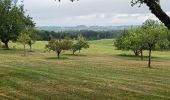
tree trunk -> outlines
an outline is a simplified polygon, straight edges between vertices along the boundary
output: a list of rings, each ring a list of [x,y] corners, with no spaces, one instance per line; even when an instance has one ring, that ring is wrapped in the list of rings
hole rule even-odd
[[[2,41],[4,44],[4,48],[8,50],[9,50],[9,48],[8,44],[9,40],[2,40]]]
[[[151,0],[144,0],[144,3],[148,6],[151,11],[151,13],[153,13],[161,22],[165,24],[166,27],[167,25],[168,29],[170,29],[170,17],[165,13],[167,12],[164,12],[159,4],[160,3],[155,2],[157,1]]]
[[[153,50],[149,49],[149,58],[148,67],[151,68],[151,55],[152,51]]]
[[[139,56],[139,52],[136,50],[134,50],[134,52],[135,56]]]
[[[8,42],[3,43],[5,44],[5,49],[9,50]]]
[[[30,46],[30,53],[32,50],[32,45],[28,45]]]
[[[73,49],[73,55],[75,55],[75,51]]]
[[[141,48],[141,59],[143,62],[143,50]]]
[[[57,58],[60,59],[60,55],[61,51],[57,51]]]
[[[80,49],[79,52],[80,54]]]
[[[24,56],[26,56],[26,45],[24,43]]]

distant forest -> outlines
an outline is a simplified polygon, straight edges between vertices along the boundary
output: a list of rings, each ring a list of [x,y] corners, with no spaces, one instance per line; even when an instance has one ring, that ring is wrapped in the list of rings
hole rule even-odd
[[[88,40],[92,40],[103,39],[109,39],[119,37],[122,32],[122,30],[105,31],[94,31],[88,30],[72,31],[62,31],[58,32],[60,31],[56,32],[54,31],[38,30],[35,35],[37,36],[34,36],[36,40],[44,41],[48,41],[52,39],[62,39],[68,37],[68,38],[75,39],[80,35],[84,37]]]

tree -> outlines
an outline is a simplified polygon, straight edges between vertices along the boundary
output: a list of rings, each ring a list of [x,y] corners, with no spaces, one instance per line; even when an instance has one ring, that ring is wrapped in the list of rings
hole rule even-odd
[[[30,40],[31,39],[27,33],[21,33],[18,37],[17,41],[23,45],[24,47],[24,56],[26,56],[26,45]]]
[[[0,3],[0,30],[1,34],[0,32],[0,37],[1,41],[5,44],[5,48],[8,49],[9,49],[8,43],[10,40],[15,41],[17,40],[17,38],[22,31],[22,30],[26,28],[24,27],[30,26],[34,26],[34,24],[31,17],[23,15],[25,14],[24,10],[24,6],[22,5],[18,5],[20,6],[15,5],[10,1],[12,0],[1,0]]]
[[[168,48],[169,43],[167,34],[162,28],[159,23],[153,20],[146,20],[143,24],[143,33],[145,34],[143,34],[145,38],[144,39],[145,44],[146,42],[147,49],[149,52],[149,57],[148,66],[150,69],[151,65],[151,56],[152,50],[155,50],[159,48],[164,49]]]
[[[85,39],[86,38],[81,37],[83,36],[78,36],[78,41],[77,39],[76,43],[74,43],[72,47],[73,53],[74,55],[76,51],[79,51],[79,54],[81,49],[82,51],[83,47],[85,49],[89,48],[89,44],[88,43]]]
[[[141,54],[141,60],[143,60],[143,50],[148,50],[149,52],[148,66],[150,69],[151,65],[151,59],[152,55],[151,55],[153,50],[163,50],[169,48],[169,43],[168,38],[169,32],[164,26],[157,21],[148,19],[143,24],[141,28],[127,30],[129,31],[125,34],[124,34],[119,38],[115,41],[115,45],[118,49],[125,50],[130,50],[134,51],[135,55],[137,55]]]
[[[55,39],[51,40],[50,40],[48,44],[46,46],[47,49],[51,50],[56,52],[57,54],[58,60],[60,57],[60,55],[63,50],[70,50],[72,46],[73,42],[72,40],[68,39],[61,39],[53,40]]]
[[[31,27],[27,27],[24,32],[25,33],[29,35],[30,39],[27,44],[28,44],[30,48],[30,53],[32,50],[32,46],[36,41],[35,37],[36,31],[37,30]]]
[[[141,28],[140,27],[138,28],[134,28],[127,30],[129,31],[124,31],[124,33],[117,39],[116,40],[114,43],[115,47],[117,47],[117,49],[122,50],[132,50],[134,52],[135,56],[139,56],[140,53],[141,55],[141,60],[143,60],[143,50],[145,49],[145,45],[143,41],[143,37]]]

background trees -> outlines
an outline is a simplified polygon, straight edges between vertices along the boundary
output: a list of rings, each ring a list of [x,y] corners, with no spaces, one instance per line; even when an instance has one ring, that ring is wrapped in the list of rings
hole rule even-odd
[[[87,39],[88,40],[103,39],[110,39],[118,37],[122,31],[123,30],[108,31],[92,31],[88,30],[74,31],[60,31],[58,32],[50,31],[39,30],[35,33],[37,34],[34,34],[35,39],[43,41],[48,41],[52,38],[61,39],[65,39],[63,38],[68,37],[72,39],[77,38],[78,38],[79,34],[80,35]]]
[[[144,22],[141,28],[133,29],[128,30],[127,33],[125,33],[119,38],[115,41],[115,45],[118,49],[125,50],[132,50],[137,57],[140,53],[141,54],[141,58],[143,61],[143,50],[148,50],[149,52],[148,68],[149,67],[151,67],[151,54],[153,50],[163,50],[168,48],[169,47],[169,43],[168,39],[169,33],[165,27],[163,27],[163,25],[156,21],[152,20],[149,19]]]

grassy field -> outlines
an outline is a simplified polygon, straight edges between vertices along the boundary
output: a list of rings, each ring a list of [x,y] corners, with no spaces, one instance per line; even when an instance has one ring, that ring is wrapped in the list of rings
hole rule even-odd
[[[70,52],[64,52],[60,60],[56,59],[56,54],[53,52],[45,52],[44,45],[48,42],[37,42],[33,47],[35,51],[33,52],[28,52],[26,57],[22,56],[23,51],[21,49],[21,45],[11,43],[10,46],[15,49],[9,50],[0,50],[0,100],[66,100],[128,100],[170,100],[170,52],[153,52],[153,60],[151,69],[147,68],[147,57],[144,61],[140,61],[140,58],[132,56],[130,51],[120,51],[116,50],[113,46],[113,40],[99,40],[95,41],[90,41],[90,48],[82,51],[73,57],[71,50]],[[147,50],[144,55],[147,56]]]

